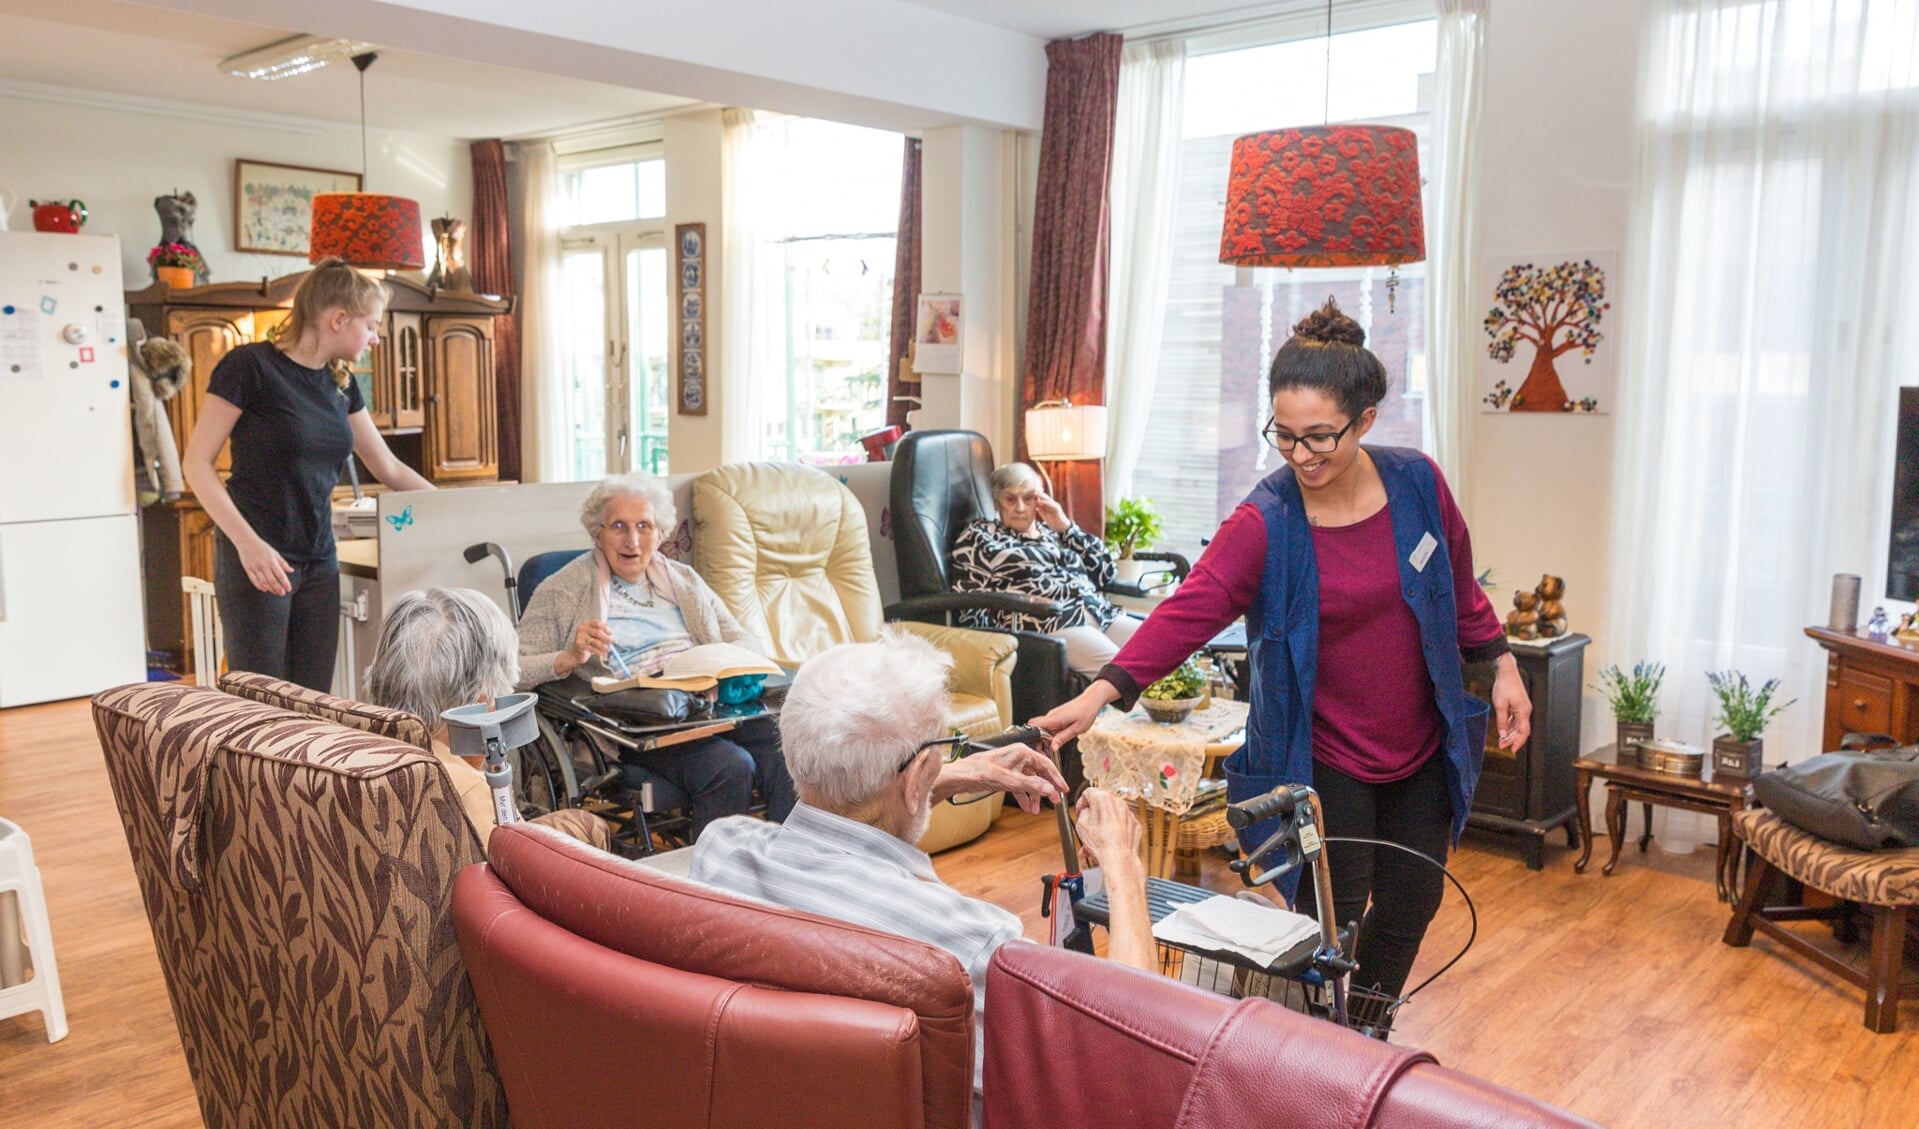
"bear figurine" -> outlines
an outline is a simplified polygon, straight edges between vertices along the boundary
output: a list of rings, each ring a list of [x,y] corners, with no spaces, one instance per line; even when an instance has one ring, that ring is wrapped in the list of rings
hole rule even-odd
[[[1548,574],[1543,576],[1535,592],[1539,599],[1537,627],[1541,638],[1563,637],[1567,632],[1567,617],[1562,601],[1566,585],[1562,578]]]
[[[1540,599],[1536,591],[1519,590],[1514,593],[1513,599],[1515,610],[1509,613],[1505,622],[1505,631],[1508,636],[1520,639],[1538,638],[1538,627]]]

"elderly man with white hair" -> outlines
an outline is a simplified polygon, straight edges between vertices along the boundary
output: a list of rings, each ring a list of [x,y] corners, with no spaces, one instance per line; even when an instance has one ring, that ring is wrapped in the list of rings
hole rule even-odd
[[[1066,784],[1049,758],[1020,744],[947,762],[943,755],[965,742],[948,727],[947,678],[951,660],[920,639],[887,631],[875,642],[840,645],[815,657],[796,675],[782,710],[783,745],[800,800],[782,826],[736,817],[714,823],[694,846],[691,877],[725,890],[924,941],[954,954],[973,980],[977,1015],[983,1015],[986,969],[994,950],[1023,936],[1022,920],[1003,908],[961,894],[938,879],[928,857],[914,846],[925,831],[933,805],[959,795],[1002,789],[1030,812],[1039,812],[1041,798],[1062,802]],[[1097,788],[1087,790],[1077,809],[1082,848],[1103,864],[1112,924],[1109,956],[1149,972],[1157,969],[1138,846],[1142,829],[1124,800]]]
[[[518,674],[516,634],[507,614],[488,597],[469,589],[432,588],[403,594],[388,611],[365,682],[368,702],[408,713],[423,721],[432,737],[434,752],[451,780],[463,809],[484,846],[496,824],[491,793],[480,766],[450,752],[442,714],[447,709],[470,704],[487,704],[512,691]],[[602,849],[610,848],[610,827],[588,812],[572,809],[546,813],[535,820]]]
[[[656,552],[678,521],[671,493],[662,480],[642,472],[609,477],[595,486],[582,505],[581,520],[594,549],[561,568],[537,587],[520,620],[520,689],[578,674],[582,676],[657,674],[671,656],[697,645],[728,641],[758,652],[763,648],[693,569]],[[746,811],[755,785],[766,800],[768,820],[782,820],[794,802],[793,788],[780,754],[779,728],[769,719],[750,719],[728,733],[647,752],[624,751],[620,756],[668,780],[691,798],[690,831],[695,840],[714,819]]]

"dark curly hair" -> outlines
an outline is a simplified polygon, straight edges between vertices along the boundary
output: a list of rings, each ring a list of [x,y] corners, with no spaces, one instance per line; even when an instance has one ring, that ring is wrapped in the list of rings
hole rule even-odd
[[[1365,330],[1342,312],[1330,296],[1325,304],[1293,326],[1293,335],[1276,353],[1270,369],[1270,392],[1275,393],[1285,389],[1302,387],[1317,390],[1329,396],[1350,419],[1383,401],[1388,387],[1385,369],[1378,357],[1365,348]]]

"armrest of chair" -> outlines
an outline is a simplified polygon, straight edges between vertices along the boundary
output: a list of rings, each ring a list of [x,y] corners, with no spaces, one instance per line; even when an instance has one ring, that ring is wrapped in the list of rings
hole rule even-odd
[[[1017,658],[1018,640],[1009,633],[960,628],[906,621],[893,624],[898,629],[925,639],[954,658],[952,688],[954,692],[990,698],[998,705],[1002,719],[1012,720],[1012,672]]]
[[[884,608],[886,620],[907,619],[925,615],[944,616],[950,613],[969,610],[981,610],[1047,616],[1064,615],[1067,610],[1066,605],[1014,593],[973,592],[950,592],[905,598]]]

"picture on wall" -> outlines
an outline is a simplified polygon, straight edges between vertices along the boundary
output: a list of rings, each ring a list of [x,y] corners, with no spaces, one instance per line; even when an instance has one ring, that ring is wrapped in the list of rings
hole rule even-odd
[[[1485,292],[1491,302],[1483,321],[1485,351],[1479,384],[1481,411],[1610,413],[1614,388],[1613,323],[1609,318],[1616,256],[1611,251],[1492,260],[1487,263]]]
[[[958,294],[919,294],[917,311],[913,367],[918,374],[936,373],[957,374],[962,371],[960,352],[961,298]]]
[[[705,276],[704,223],[676,224],[674,238],[676,262],[676,306],[679,330],[675,404],[679,415],[706,415],[708,409],[705,393],[706,357]]]
[[[301,256],[308,255],[312,200],[316,194],[332,192],[359,192],[363,184],[359,173],[278,164],[238,158],[235,163],[235,247],[236,251]]]

